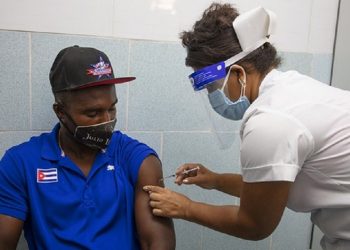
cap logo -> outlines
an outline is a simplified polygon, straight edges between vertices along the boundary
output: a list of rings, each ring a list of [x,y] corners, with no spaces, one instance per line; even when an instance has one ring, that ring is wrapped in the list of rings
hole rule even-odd
[[[91,64],[91,66],[94,68],[87,69],[87,75],[99,76],[98,77],[99,80],[102,76],[106,75],[107,77],[111,77],[110,75],[112,72],[112,68],[111,68],[109,63],[105,63],[100,55],[100,60],[99,62],[95,64]]]

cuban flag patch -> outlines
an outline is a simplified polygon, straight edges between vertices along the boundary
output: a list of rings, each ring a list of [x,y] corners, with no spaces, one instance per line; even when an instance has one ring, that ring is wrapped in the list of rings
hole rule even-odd
[[[38,167],[37,172],[37,183],[45,183],[58,182],[58,175],[57,168],[43,169],[39,169]]]

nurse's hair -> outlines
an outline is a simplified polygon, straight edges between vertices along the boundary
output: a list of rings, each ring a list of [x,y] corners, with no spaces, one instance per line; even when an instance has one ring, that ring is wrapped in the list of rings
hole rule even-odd
[[[236,8],[229,4],[212,3],[204,12],[201,19],[196,22],[191,31],[184,31],[179,35],[182,40],[182,44],[187,50],[187,55],[185,65],[197,69],[226,60],[242,51],[237,37],[233,27],[232,23],[239,14]],[[267,42],[266,43],[236,63],[244,67],[247,72],[254,70],[263,75],[267,73],[271,68],[275,68],[280,65],[281,59],[277,54],[275,47]]]

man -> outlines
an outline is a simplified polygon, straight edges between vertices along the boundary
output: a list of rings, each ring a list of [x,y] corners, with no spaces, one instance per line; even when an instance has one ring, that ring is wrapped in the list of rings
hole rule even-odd
[[[115,78],[109,59],[104,53],[96,49],[74,46],[63,49],[57,56],[50,71],[50,81],[55,100],[53,108],[60,122],[51,133],[44,133],[8,150],[0,162],[0,249],[15,249],[23,227],[30,250],[31,249],[175,249],[175,239],[172,220],[154,217],[148,205],[149,201],[147,194],[142,191],[142,187],[147,184],[158,185],[158,181],[162,176],[161,164],[155,152],[147,146],[119,132],[113,132],[116,121],[116,108],[117,98],[114,84],[132,81],[135,77]]]

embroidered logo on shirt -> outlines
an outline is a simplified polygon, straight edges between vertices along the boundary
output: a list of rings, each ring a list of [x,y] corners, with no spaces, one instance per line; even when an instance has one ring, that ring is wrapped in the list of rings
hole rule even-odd
[[[37,169],[37,183],[45,183],[58,182],[58,177],[57,168],[51,168],[49,169]]]
[[[108,165],[107,167],[107,171],[114,171],[115,169],[116,168],[112,165]]]

